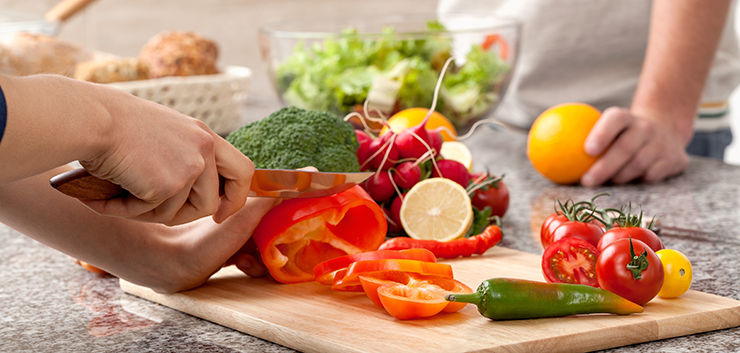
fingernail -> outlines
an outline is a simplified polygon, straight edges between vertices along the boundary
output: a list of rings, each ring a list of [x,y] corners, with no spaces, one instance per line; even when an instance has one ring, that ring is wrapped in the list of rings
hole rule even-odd
[[[594,181],[593,177],[588,174],[586,174],[582,176],[581,180],[581,184],[584,186],[589,186],[593,185]]]
[[[249,259],[243,258],[241,258],[237,260],[237,267],[243,270],[247,270],[252,268],[253,264]]]
[[[584,149],[587,154],[591,156],[598,156],[600,152],[599,150],[598,152],[598,145],[594,142],[587,140],[584,145]]]

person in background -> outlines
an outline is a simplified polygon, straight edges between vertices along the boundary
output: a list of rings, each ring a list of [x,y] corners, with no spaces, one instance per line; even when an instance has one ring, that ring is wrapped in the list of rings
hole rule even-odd
[[[237,252],[247,241],[261,218],[279,199],[246,199],[255,166],[247,157],[200,122],[163,106],[141,99],[116,89],[54,75],[17,76],[0,76],[0,221],[40,242],[129,281],[149,287],[160,292],[173,292],[198,286],[226,263],[234,263],[249,275],[254,258]],[[67,164],[77,160],[93,175],[109,180],[127,189],[133,196],[105,201],[80,201],[57,192],[49,184],[50,178],[72,168]],[[220,179],[224,179],[223,195],[220,195]]]
[[[604,112],[585,142],[585,152],[595,156],[604,153],[583,177],[581,183],[586,186],[600,185],[610,181],[617,184],[640,180],[650,182],[664,179],[682,172],[688,166],[689,154],[723,159],[725,149],[732,141],[729,118],[728,98],[740,82],[740,52],[734,26],[735,0],[700,1],[696,0],[633,0],[611,1],[573,0],[439,0],[438,13],[442,15],[458,12],[486,12],[516,18],[523,22],[519,60],[505,98],[497,111],[497,118],[514,125],[528,129],[539,114],[551,106],[568,102],[589,103]]]

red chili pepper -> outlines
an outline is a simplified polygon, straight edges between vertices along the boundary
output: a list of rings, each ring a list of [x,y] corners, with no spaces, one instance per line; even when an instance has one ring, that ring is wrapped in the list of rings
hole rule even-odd
[[[387,224],[380,206],[360,187],[356,186],[344,192],[327,197],[291,199],[283,201],[264,216],[254,231],[252,236],[259,250],[262,260],[274,279],[282,283],[292,283],[312,281],[316,278],[313,269],[318,263],[341,256],[376,250],[386,236]]]
[[[379,250],[399,250],[417,248],[423,248],[431,251],[438,258],[443,258],[450,259],[458,257],[469,257],[475,254],[482,255],[486,251],[500,242],[502,238],[502,234],[500,228],[495,225],[489,225],[482,233],[468,238],[454,240],[446,242],[442,242],[434,240],[423,240],[404,237],[398,237],[387,240],[380,246]]]

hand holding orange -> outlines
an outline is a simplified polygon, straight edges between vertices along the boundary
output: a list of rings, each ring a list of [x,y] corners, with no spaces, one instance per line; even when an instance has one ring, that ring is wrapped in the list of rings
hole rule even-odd
[[[565,103],[549,108],[540,115],[529,130],[527,145],[527,154],[534,167],[545,177],[558,184],[570,184],[577,183],[599,156],[591,156],[586,153],[584,147],[585,140],[601,114],[599,110],[587,104],[577,103]]]

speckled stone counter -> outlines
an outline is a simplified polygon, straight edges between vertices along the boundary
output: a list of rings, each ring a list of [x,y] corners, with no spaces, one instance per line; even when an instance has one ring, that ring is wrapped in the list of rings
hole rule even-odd
[[[0,352],[251,352],[286,352],[292,350],[121,292],[116,278],[99,276],[85,271],[68,257],[0,224]],[[678,249],[689,255],[694,267],[693,289],[740,300],[740,168],[709,159],[693,158],[684,174],[661,183],[603,187],[589,189],[576,186],[556,186],[538,175],[525,158],[525,134],[518,132],[495,132],[484,127],[466,141],[473,151],[475,169],[504,174],[512,195],[510,208],[503,220],[504,239],[500,245],[541,255],[538,232],[542,221],[553,209],[553,199],[588,199],[600,192],[608,192],[612,195],[598,200],[601,206],[616,206],[630,202],[645,211],[647,216],[660,215],[663,239],[667,247]],[[734,328],[613,349],[608,352],[740,352],[740,328]]]

